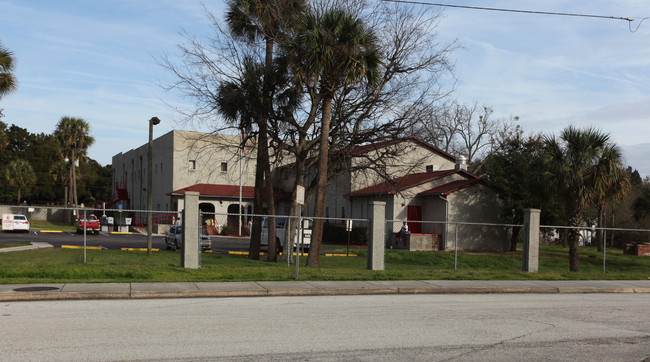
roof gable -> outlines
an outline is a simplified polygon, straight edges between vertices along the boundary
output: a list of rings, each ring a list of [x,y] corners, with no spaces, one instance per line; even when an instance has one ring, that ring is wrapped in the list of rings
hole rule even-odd
[[[404,142],[410,141],[415,143],[433,152],[438,154],[443,157],[448,159],[451,161],[456,162],[456,158],[450,154],[420,139],[416,137],[408,137],[404,138],[386,141],[368,144],[364,145],[356,146],[352,149],[351,154],[353,156],[357,156],[373,151],[382,149],[391,146]]]
[[[441,195],[446,196],[454,192],[471,186],[481,182],[481,179],[468,179],[466,180],[461,180],[453,181],[449,183],[439,186],[429,190],[418,193],[419,196],[430,195]]]
[[[460,174],[466,177],[470,180],[479,180],[477,177],[464,170],[451,169],[453,170],[448,170],[411,174],[389,181],[382,182],[382,183],[351,192],[346,194],[346,196],[382,195],[394,195],[398,192],[404,190],[432,181],[455,174]]]

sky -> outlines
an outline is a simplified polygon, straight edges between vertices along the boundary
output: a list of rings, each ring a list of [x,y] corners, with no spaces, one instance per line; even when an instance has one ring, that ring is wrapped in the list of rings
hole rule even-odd
[[[452,96],[462,103],[488,105],[494,109],[493,117],[507,119],[517,116],[519,124],[526,133],[558,134],[566,126],[595,127],[608,134],[623,149],[626,162],[645,176],[650,176],[650,27],[650,20],[640,21],[650,15],[650,0],[549,0],[543,1],[485,0],[439,1],[435,3],[636,18],[634,22],[595,18],[539,15],[445,8],[437,28],[440,42],[457,41],[459,47],[451,56],[455,64],[454,78],[447,80],[456,87]],[[181,32],[204,37],[211,30],[205,9],[217,15],[223,14],[224,1],[166,0],[0,0],[0,42],[14,54],[18,90],[0,99],[4,122],[22,127],[33,133],[52,133],[62,116],[80,117],[88,122],[96,143],[89,149],[89,156],[103,165],[110,164],[113,155],[144,145],[148,138],[148,120],[155,115],[163,122],[154,127],[154,138],[175,129],[191,129],[170,106],[185,108],[191,107],[191,100],[164,90],[162,86],[174,81],[173,76],[159,65],[160,58],[178,56],[177,45],[184,42]]]

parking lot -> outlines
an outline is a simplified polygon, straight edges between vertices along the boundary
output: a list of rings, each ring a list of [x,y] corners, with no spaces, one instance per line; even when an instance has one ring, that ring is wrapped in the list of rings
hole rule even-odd
[[[73,232],[32,231],[28,233],[0,232],[0,243],[19,242],[29,241],[30,242],[46,242],[57,248],[64,246],[83,247],[84,243],[84,236]],[[113,233],[101,232],[96,235],[92,234],[86,235],[86,246],[112,250],[131,249],[147,249],[147,236],[139,233]],[[225,236],[210,236],[212,247],[210,251],[214,253],[227,254],[233,252],[247,252],[249,247],[250,239],[247,237]],[[152,242],[152,247],[160,251],[166,251],[164,235],[153,235]],[[321,251],[326,252],[334,250],[335,248],[324,245]],[[266,247],[262,247],[262,251],[266,251]]]
[[[73,232],[31,231],[27,233],[0,232],[0,243],[29,241],[30,242],[47,242],[55,247],[59,248],[65,245],[74,246],[84,246],[84,236]],[[100,232],[98,235],[86,235],[86,245],[92,247],[100,247],[104,249],[111,249],[118,250],[126,248],[132,249],[147,248],[147,236],[142,234],[134,233],[129,234]],[[249,237],[211,236],[212,246],[212,252],[226,254],[232,251],[247,251],[249,246]],[[163,235],[154,235],[152,241],[153,248],[163,251],[166,249]]]

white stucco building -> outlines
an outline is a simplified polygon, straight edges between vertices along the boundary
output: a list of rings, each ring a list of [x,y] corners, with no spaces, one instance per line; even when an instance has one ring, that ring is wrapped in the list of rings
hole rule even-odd
[[[498,201],[495,192],[483,184],[480,179],[468,172],[464,157],[459,159],[415,138],[403,139],[356,147],[345,156],[334,177],[328,182],[327,193],[326,218],[368,219],[370,201],[386,201],[386,220],[408,220],[411,233],[438,234],[441,249],[492,250],[505,250],[509,245],[506,228],[482,227],[471,225],[447,225],[448,222],[483,223],[498,223],[497,214]],[[212,217],[214,224],[238,226],[238,217],[230,217],[240,212],[245,215],[265,212],[251,209],[253,202],[256,155],[254,145],[246,148],[245,153],[240,153],[240,137],[184,131],[171,131],[153,141],[153,187],[152,194],[154,210],[178,212],[183,209],[183,195],[186,190],[199,192],[199,207],[203,212],[222,215],[205,217],[203,221]],[[147,199],[147,143],[141,147],[113,156],[113,198],[106,207],[122,204],[123,209],[145,210]],[[288,163],[274,169],[274,191],[277,214],[289,214],[292,193],[295,188],[295,164]],[[387,225],[387,239],[400,229],[402,223],[397,222]],[[313,215],[313,197],[303,209],[303,215]],[[305,185],[309,185],[315,176],[316,168],[308,170]]]
[[[152,144],[153,154],[152,162],[153,182],[152,192],[153,210],[168,211],[179,211],[183,209],[182,191],[197,191],[201,192],[200,209],[208,213],[238,213],[240,182],[242,186],[242,212],[249,213],[252,207],[252,191],[254,183],[255,161],[256,155],[254,147],[246,147],[245,152],[240,152],[240,136],[218,135],[188,131],[171,131],[155,139]],[[116,208],[120,205],[123,209],[138,210],[147,210],[147,159],[148,143],[138,148],[112,156],[113,197],[106,206]]]

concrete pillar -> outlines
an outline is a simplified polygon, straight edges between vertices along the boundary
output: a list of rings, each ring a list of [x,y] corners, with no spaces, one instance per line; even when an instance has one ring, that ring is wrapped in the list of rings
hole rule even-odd
[[[182,251],[182,260],[181,265],[183,268],[198,269],[200,265],[199,236],[199,208],[198,206],[199,192],[185,192],[184,200],[183,227],[183,233],[184,243]]]
[[[385,216],[386,202],[372,201],[370,205],[369,215],[370,219],[369,232],[369,240],[367,262],[367,269],[372,270],[384,270],[385,237],[385,230],[386,220]]]
[[[524,212],[524,233],[523,237],[524,241],[523,258],[523,271],[530,272],[538,272],[539,254],[540,217],[540,209],[526,209]]]

